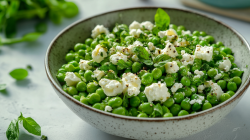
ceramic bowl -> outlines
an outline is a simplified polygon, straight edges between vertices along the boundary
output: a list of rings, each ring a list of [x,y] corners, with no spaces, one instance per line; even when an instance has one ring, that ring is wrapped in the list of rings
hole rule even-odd
[[[136,8],[124,9],[105,13],[75,22],[57,35],[48,48],[45,58],[45,67],[48,78],[52,86],[57,94],[68,107],[77,115],[82,119],[91,125],[103,131],[113,135],[135,139],[173,139],[185,137],[199,132],[213,125],[214,124],[226,115],[235,107],[242,97],[243,94],[249,85],[249,79],[250,67],[246,68],[246,65],[250,64],[250,59],[246,59],[250,56],[249,46],[244,38],[238,33],[223,23],[201,14],[185,10],[170,8],[162,8],[171,16],[171,23],[178,25],[184,25],[188,29],[192,31],[197,30],[204,31],[215,37],[216,41],[222,41],[227,46],[231,48],[235,56],[235,62],[244,72],[241,86],[234,96],[225,102],[205,111],[198,112],[198,113],[180,117],[164,118],[141,118],[117,115],[95,109],[79,102],[62,90],[61,86],[56,78],[57,71],[65,62],[64,58],[69,49],[73,49],[73,46],[77,43],[82,42],[91,35],[91,31],[97,24],[101,24],[110,29],[114,27],[115,23],[123,23],[128,25],[135,20],[139,22],[145,21],[149,21],[153,22],[157,7],[145,7],[143,8]]]

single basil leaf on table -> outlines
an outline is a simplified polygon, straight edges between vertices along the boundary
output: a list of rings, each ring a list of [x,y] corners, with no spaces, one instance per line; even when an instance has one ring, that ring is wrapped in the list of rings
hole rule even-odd
[[[19,69],[15,69],[9,73],[13,78],[17,80],[21,80],[25,79],[28,75],[28,71],[27,70],[22,68],[17,68]]]
[[[8,140],[18,140],[19,136],[19,126],[18,122],[19,124],[18,120],[15,120],[11,121],[11,122],[6,132],[6,136]]]
[[[5,85],[7,84],[0,84],[0,91],[3,90],[5,90],[7,86]]]
[[[41,136],[41,128],[39,124],[37,124],[37,122],[30,117],[26,117],[28,118],[23,118],[23,126],[28,132],[38,136]]]
[[[170,23],[170,17],[169,16],[163,9],[159,8],[158,8],[156,13],[155,16],[155,21],[156,27],[157,25],[160,29],[168,27],[168,26]]]

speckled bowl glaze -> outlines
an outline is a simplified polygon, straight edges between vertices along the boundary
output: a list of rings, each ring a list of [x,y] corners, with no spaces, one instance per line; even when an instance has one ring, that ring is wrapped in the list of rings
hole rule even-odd
[[[236,94],[231,98],[225,102],[205,111],[198,112],[198,113],[180,117],[164,118],[140,118],[117,115],[98,110],[79,102],[62,90],[60,85],[56,78],[57,71],[65,62],[64,58],[69,49],[73,49],[73,47],[76,43],[83,42],[86,38],[90,37],[91,31],[97,24],[102,24],[110,29],[114,27],[115,23],[123,23],[128,25],[135,20],[139,22],[146,21],[153,21],[157,8],[155,7],[146,7],[142,8],[136,8],[124,9],[105,13],[78,21],[69,26],[58,35],[57,35],[48,48],[45,58],[45,67],[48,78],[57,94],[70,109],[82,119],[97,128],[107,133],[123,137],[135,139],[175,139],[185,137],[199,132],[213,125],[214,124],[226,115],[234,108],[241,98],[244,92],[249,87],[249,79],[250,67],[246,68],[246,65],[250,65],[250,59],[248,59],[250,55],[249,46],[245,39],[238,33],[223,23],[209,17],[190,11],[171,8],[162,8],[171,16],[171,23],[178,25],[183,25],[191,31],[198,30],[204,31],[213,36],[214,36],[217,41],[222,41],[227,46],[231,48],[235,54],[235,62],[244,72],[242,82],[242,84]]]

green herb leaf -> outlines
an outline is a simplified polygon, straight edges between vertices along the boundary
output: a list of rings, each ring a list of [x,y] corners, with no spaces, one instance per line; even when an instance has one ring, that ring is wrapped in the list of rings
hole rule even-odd
[[[153,65],[153,61],[152,60],[140,59],[141,62],[147,65]]]
[[[118,60],[118,64],[117,62],[118,67],[122,68],[120,69],[125,69],[131,67],[122,59]]]
[[[76,4],[72,2],[68,2],[64,1],[66,2],[62,2],[62,5],[60,5],[62,9],[61,9],[63,13],[63,15],[67,18],[71,18],[75,16],[79,13],[79,10]]]
[[[155,115],[157,117],[159,117],[163,116],[163,111],[161,106],[159,102],[158,105],[157,103],[154,107]]]
[[[136,54],[139,59],[150,59],[149,56],[150,56],[147,50],[142,46],[138,46],[133,48],[133,52]]]
[[[45,33],[47,30],[47,24],[44,22],[40,22],[36,24],[35,27],[36,32],[41,33]]]
[[[6,132],[6,136],[8,140],[18,140],[19,136],[19,127],[18,120],[15,120],[11,121],[11,122]]]
[[[7,84],[0,84],[0,91],[3,90],[5,90],[7,86],[5,85]]]
[[[42,34],[37,32],[31,32],[33,33],[29,33],[25,35],[22,37],[22,41],[34,41],[38,39]]]
[[[47,140],[47,136],[43,135],[41,136],[41,140]]]
[[[41,136],[41,128],[37,122],[30,117],[25,118],[24,116],[23,118],[22,112],[20,116],[19,115],[19,120],[23,122],[23,126],[28,132],[38,136]]]
[[[170,58],[170,56],[166,54],[161,54],[157,56],[156,56],[154,60],[153,61],[154,63],[158,63],[158,62],[166,60]]]
[[[21,80],[25,79],[28,75],[28,71],[26,69],[20,68],[19,69],[15,69],[9,73],[13,78],[17,80]]]
[[[103,65],[97,69],[107,72],[109,70],[109,66],[107,65]]]
[[[158,67],[166,66],[164,65],[168,62],[171,62],[172,59],[169,59],[155,64],[154,63],[154,67],[160,68]]]
[[[168,27],[168,26],[170,23],[170,17],[169,16],[163,9],[159,8],[158,8],[156,13],[155,16],[155,21],[156,27],[157,25],[160,29]]]

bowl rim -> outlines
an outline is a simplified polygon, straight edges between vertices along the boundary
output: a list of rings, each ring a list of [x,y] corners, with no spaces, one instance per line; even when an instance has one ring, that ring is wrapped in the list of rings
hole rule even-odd
[[[157,10],[159,8],[185,12],[204,17],[214,21],[226,27],[237,35],[243,44],[245,44],[248,48],[249,53],[250,51],[250,47],[248,43],[244,37],[238,32],[237,31],[226,24],[218,20],[204,14],[199,13],[194,11],[184,9],[167,7],[145,6],[141,7],[138,7],[126,8],[115,10],[110,11],[94,15],[86,18],[80,19],[71,24],[64,29],[59,33],[57,35],[51,42],[46,52],[44,64],[45,66],[45,71],[48,78],[53,87],[61,94],[65,97],[72,101],[77,105],[85,108],[86,109],[93,111],[102,115],[105,115],[110,117],[128,120],[154,122],[173,121],[188,120],[192,119],[196,117],[203,116],[226,106],[242,96],[245,91],[246,91],[250,84],[250,74],[248,75],[246,80],[243,84],[241,88],[236,92],[234,96],[226,101],[209,109],[192,114],[191,114],[184,116],[178,116],[166,118],[141,118],[128,116],[120,115],[115,114],[96,109],[90,106],[84,104],[75,99],[62,90],[60,86],[55,82],[50,71],[49,61],[49,56],[51,49],[53,45],[60,36],[75,26],[81,23],[103,15],[117,12],[122,11],[130,10],[143,9],[153,9]]]

